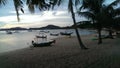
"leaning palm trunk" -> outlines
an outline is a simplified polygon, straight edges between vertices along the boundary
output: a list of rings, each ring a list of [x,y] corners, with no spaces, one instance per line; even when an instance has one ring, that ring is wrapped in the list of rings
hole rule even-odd
[[[101,28],[99,28],[98,31],[98,44],[101,44],[102,42],[101,32]]]
[[[73,6],[71,6],[71,13],[74,24],[75,27],[74,27],[77,35],[78,41],[80,45],[81,49],[87,49],[83,43],[80,36],[78,31],[76,22],[75,17],[74,11],[73,10]],[[71,1],[72,0],[70,0],[70,1]]]

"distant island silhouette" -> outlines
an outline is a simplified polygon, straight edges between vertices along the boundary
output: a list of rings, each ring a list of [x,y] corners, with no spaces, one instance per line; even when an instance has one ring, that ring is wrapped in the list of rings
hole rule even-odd
[[[54,25],[48,25],[43,27],[37,28],[27,28],[19,27],[7,28],[0,29],[0,31],[13,30],[35,30],[48,29],[64,29],[71,28],[71,26],[62,27]]]
[[[18,27],[8,28],[0,29],[0,31],[13,30],[35,30],[48,29],[73,29],[75,26],[74,25],[62,27],[54,25],[48,25],[43,27],[29,28]],[[90,28],[94,25],[90,23],[92,22],[88,21],[80,21],[82,22],[77,22],[77,27],[80,28],[84,28],[82,29],[89,28]]]

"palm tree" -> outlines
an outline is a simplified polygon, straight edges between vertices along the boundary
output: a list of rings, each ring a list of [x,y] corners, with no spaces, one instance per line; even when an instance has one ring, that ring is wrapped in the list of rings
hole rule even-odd
[[[58,6],[62,4],[60,3],[63,3],[64,0],[49,0],[49,3],[45,3],[47,2],[44,0],[39,1],[41,0],[27,0],[27,3],[29,8],[31,12],[34,12],[34,6],[40,7],[38,8],[41,10],[43,10],[51,8],[53,9],[57,4]],[[83,44],[80,36],[77,28],[75,16],[74,9],[73,5],[74,6],[73,4],[75,3],[76,6],[79,4],[80,0],[69,0],[68,3],[68,11],[71,12],[72,18],[74,23],[75,29],[79,43],[82,49],[87,49],[84,44]]]
[[[17,17],[17,20],[20,21],[19,14],[19,12],[17,11],[21,10],[24,14],[23,7],[23,2],[20,0],[13,0],[14,4]],[[8,0],[0,0],[0,7],[2,5],[6,5],[7,1]]]
[[[116,4],[120,2],[120,0],[117,0],[106,6],[103,4],[105,0],[83,0],[82,5],[80,8],[80,12],[79,10],[78,13],[79,14],[85,16],[86,16],[86,17],[91,19],[95,25],[96,28],[98,32],[99,37],[98,44],[101,44],[102,42],[101,33],[101,29],[102,31],[103,26],[110,28],[108,29],[111,29],[113,21],[115,21],[113,19],[115,15],[115,12],[113,15],[113,9],[114,11],[113,6],[118,5]],[[82,12],[81,11],[83,9],[88,9],[88,11]],[[109,33],[112,39],[112,35],[111,30],[109,30]]]
[[[79,43],[82,49],[87,49],[84,44],[83,44],[80,36],[78,31],[76,22],[74,10],[73,5],[73,0],[69,0],[68,9],[71,13],[73,21],[75,28],[75,29]],[[76,1],[77,1],[78,0],[76,0]]]
[[[104,24],[105,28],[108,28],[109,34],[109,36],[108,37],[113,39],[112,32],[112,30],[114,26],[114,24],[117,24],[115,22],[116,18],[119,18],[115,16],[117,16],[120,15],[120,6],[119,8],[115,8],[112,6],[116,6],[120,1],[118,0],[115,1],[108,5],[107,6],[103,6],[103,11],[101,11],[105,14],[103,14],[104,18],[104,22],[105,20]]]
[[[93,23],[97,24],[95,26],[97,29],[99,37],[99,41],[98,44],[101,44],[102,43],[101,32],[102,29],[101,18],[102,5],[104,1],[105,0],[83,0],[82,4],[81,8],[80,6],[80,11],[82,10],[81,9],[88,9],[89,11],[83,13],[82,14],[83,15],[88,17],[92,17],[91,18],[93,22]],[[79,12],[80,15],[81,13],[82,12],[80,12]]]

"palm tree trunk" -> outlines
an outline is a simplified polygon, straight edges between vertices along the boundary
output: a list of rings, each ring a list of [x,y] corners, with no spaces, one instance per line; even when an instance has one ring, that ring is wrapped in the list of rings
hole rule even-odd
[[[98,31],[98,44],[101,44],[102,43],[101,32],[101,28],[99,28]]]
[[[76,22],[75,18],[74,9],[73,11],[73,6],[71,6],[71,13],[74,24],[75,27],[74,27],[77,35],[78,41],[80,45],[81,49],[89,49],[87,48],[86,48],[82,41],[78,31]]]
[[[112,28],[109,28],[109,38],[114,39],[112,33]]]

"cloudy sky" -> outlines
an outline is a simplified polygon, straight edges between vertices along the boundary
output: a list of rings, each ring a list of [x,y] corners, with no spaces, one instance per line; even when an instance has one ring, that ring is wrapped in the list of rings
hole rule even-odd
[[[58,8],[53,10],[54,11],[47,11],[41,12],[37,10],[36,10],[35,14],[30,14],[30,12],[28,10],[26,5],[24,5],[24,9],[25,13],[23,15],[20,11],[20,20],[21,18],[20,22],[17,21],[16,14],[14,7],[13,2],[12,0],[7,0],[10,2],[6,2],[8,3],[4,6],[0,6],[0,28],[4,28],[19,27],[28,27],[26,28],[33,27],[40,27],[45,26],[51,24],[52,24],[60,26],[68,26],[73,24],[70,13],[68,13],[67,8],[67,3],[63,4],[62,6]],[[77,16],[77,21],[85,20],[87,19],[83,18]],[[114,0],[107,0],[106,3],[107,4],[108,4],[112,1]]]

